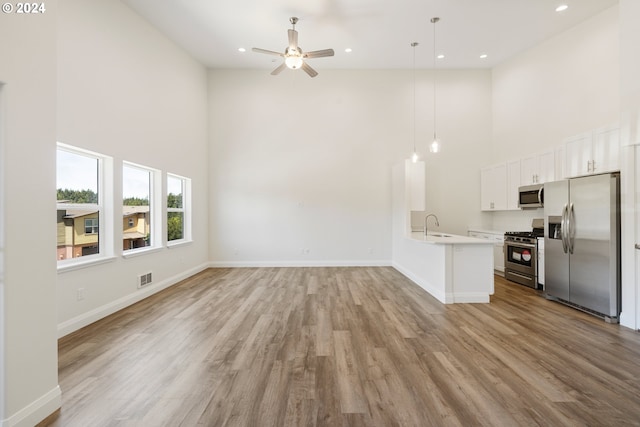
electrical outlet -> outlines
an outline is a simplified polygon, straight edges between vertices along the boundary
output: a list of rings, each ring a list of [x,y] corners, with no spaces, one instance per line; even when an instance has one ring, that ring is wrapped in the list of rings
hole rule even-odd
[[[77,291],[77,301],[81,301],[85,299],[85,288],[78,288]]]

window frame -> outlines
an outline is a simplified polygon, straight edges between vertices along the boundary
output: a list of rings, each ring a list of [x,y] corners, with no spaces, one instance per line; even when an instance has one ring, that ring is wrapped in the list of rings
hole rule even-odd
[[[114,259],[113,220],[113,159],[106,155],[63,143],[57,141],[56,154],[61,150],[75,155],[87,157],[97,161],[96,171],[97,175],[97,203],[58,203],[56,197],[56,210],[69,210],[76,209],[80,210],[95,209],[98,214],[98,253],[94,254],[57,260],[57,271],[68,271],[109,261]],[[56,190],[59,185],[56,180]],[[60,165],[56,164],[56,171]]]
[[[149,173],[149,213],[151,245],[137,248],[127,249],[122,248],[122,256],[125,258],[155,251],[162,248],[162,210],[160,204],[160,198],[156,196],[161,193],[161,171],[157,169],[128,161],[122,161],[122,184],[121,193],[124,201],[124,168],[127,167],[143,171]],[[122,219],[122,207],[120,207],[120,213],[121,225],[124,226]],[[125,230],[121,229],[122,237]]]
[[[191,179],[186,177],[171,173],[167,173],[165,182],[166,186],[165,199],[164,197],[166,213],[164,220],[166,225],[164,236],[168,248],[169,248],[192,242],[192,231],[191,226],[192,222],[191,215]],[[182,213],[183,221],[183,235],[181,239],[168,240],[168,221],[169,213]],[[180,180],[181,182],[182,198],[182,208],[170,208],[168,205],[169,185],[169,178]]]

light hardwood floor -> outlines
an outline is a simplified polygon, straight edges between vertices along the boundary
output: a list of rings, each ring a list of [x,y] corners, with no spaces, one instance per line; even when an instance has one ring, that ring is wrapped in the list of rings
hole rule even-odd
[[[319,268],[269,268],[209,269],[139,303],[59,340],[59,381],[63,394],[63,408],[41,424],[53,426],[514,426],[615,426],[640,425],[640,334],[542,298],[534,290],[496,278],[496,291],[489,304],[443,305],[392,268],[369,267]]]

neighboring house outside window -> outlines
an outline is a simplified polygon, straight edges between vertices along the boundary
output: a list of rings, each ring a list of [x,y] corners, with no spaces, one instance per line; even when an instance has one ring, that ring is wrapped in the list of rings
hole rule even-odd
[[[149,206],[123,206],[123,250],[129,250],[149,246],[150,226],[150,219],[149,221],[150,211]]]
[[[64,262],[66,266],[72,259],[90,256],[97,257],[104,257],[112,253],[105,244],[105,226],[102,220],[105,216],[105,201],[108,197],[105,193],[103,186],[105,170],[105,164],[110,167],[111,163],[108,157],[64,144],[58,142],[57,155],[57,260]]]
[[[123,222],[123,251],[161,245],[161,240],[158,236],[161,220],[155,220],[160,210],[155,201],[155,189],[160,187],[160,171],[128,162],[123,162],[123,204],[122,208]]]

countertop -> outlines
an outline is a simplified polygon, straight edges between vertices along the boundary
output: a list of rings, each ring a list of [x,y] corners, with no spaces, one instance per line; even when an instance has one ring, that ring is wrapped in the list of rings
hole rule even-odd
[[[434,231],[425,236],[423,232],[413,232],[407,237],[412,240],[432,244],[468,244],[489,245],[493,245],[493,241],[485,239],[482,239],[446,233],[442,233]]]

